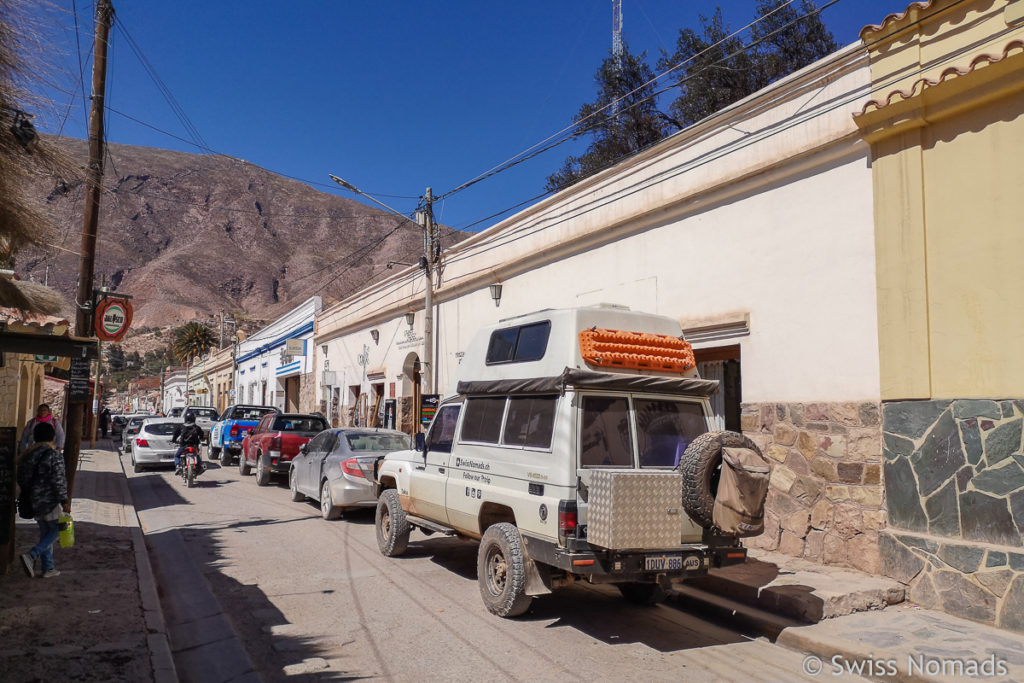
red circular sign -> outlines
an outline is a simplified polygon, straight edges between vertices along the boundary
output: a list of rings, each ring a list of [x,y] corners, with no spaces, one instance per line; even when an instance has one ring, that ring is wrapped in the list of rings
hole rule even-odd
[[[133,312],[130,302],[126,299],[116,298],[107,298],[100,303],[97,308],[94,322],[96,336],[102,341],[121,341],[131,324]]]

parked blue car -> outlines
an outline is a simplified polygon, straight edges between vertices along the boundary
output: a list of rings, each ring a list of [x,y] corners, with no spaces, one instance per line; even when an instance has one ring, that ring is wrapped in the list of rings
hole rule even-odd
[[[255,428],[262,416],[274,412],[279,412],[276,408],[267,406],[245,405],[234,405],[228,407],[213,426],[209,434],[210,459],[219,459],[222,465],[231,465],[241,452],[243,440],[247,434]]]

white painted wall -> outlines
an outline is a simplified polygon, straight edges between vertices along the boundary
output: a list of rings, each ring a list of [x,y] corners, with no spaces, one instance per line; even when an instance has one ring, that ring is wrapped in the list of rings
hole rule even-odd
[[[872,196],[869,148],[860,141],[851,117],[869,94],[869,71],[860,46],[851,46],[607,171],[531,207],[446,251],[443,283],[437,292],[438,389],[445,394],[453,391],[459,358],[477,329],[500,319],[537,310],[608,302],[685,321],[737,312],[749,316],[749,335],[722,344],[740,343],[744,402],[878,400],[879,394]],[[388,376],[398,375],[409,349],[423,355],[421,348],[374,347],[368,330],[379,327],[383,346],[406,310],[417,310],[416,336],[422,337],[422,275],[410,268],[324,311],[317,321],[317,345],[327,345],[326,359],[345,386],[366,381],[357,357],[366,344],[371,368],[386,365]],[[495,307],[487,288],[493,282],[504,283],[500,307]]]
[[[311,371],[313,360],[312,325],[322,306],[321,298],[317,296],[308,299],[261,330],[239,343],[237,352],[234,382],[236,393],[233,404],[275,405],[284,408],[283,387],[277,376],[277,371],[282,365],[282,355],[286,339],[302,339],[306,340],[304,356],[293,356],[290,362],[299,362],[299,374]]]

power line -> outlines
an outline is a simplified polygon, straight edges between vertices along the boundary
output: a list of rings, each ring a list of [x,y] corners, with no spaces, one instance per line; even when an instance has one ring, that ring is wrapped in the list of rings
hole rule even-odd
[[[831,106],[810,115],[792,117],[789,121],[769,133],[761,135],[751,135],[738,145],[726,148],[721,147],[659,174],[661,179],[650,178],[620,190],[619,194],[635,192],[641,184],[652,186],[684,173],[689,172],[757,143],[767,140],[796,126],[853,103],[865,96],[859,93],[839,100]],[[522,226],[502,236],[501,241],[495,241],[472,253],[450,256],[445,260],[449,264],[456,263],[480,254],[518,241],[617,200],[617,198],[601,197],[587,207],[581,207],[575,214],[559,216],[556,221],[543,225],[536,223]],[[901,74],[888,81],[874,86],[870,92],[880,91],[902,81],[909,74]],[[949,56],[940,64],[950,61],[970,51],[969,46]],[[912,75],[919,74],[938,65],[936,64],[919,67]],[[870,45],[876,44],[907,27],[903,27],[874,41]],[[1011,27],[998,34],[996,38],[1014,31]],[[927,20],[930,16],[922,16],[915,24]],[[493,266],[488,266],[474,272],[480,272]],[[959,0],[957,5],[967,0]],[[467,272],[464,276],[473,275]]]
[[[613,109],[629,96],[669,74],[760,22],[766,19],[776,12],[792,4],[796,0],[788,0],[776,8],[710,46],[686,59],[674,65],[628,93],[623,95],[569,126],[551,135],[502,163],[490,169],[449,191],[439,195],[439,199],[448,197],[501,171],[516,165],[515,160],[529,153],[533,150],[566,133],[576,131],[575,134],[563,141],[567,141],[576,137],[584,131],[577,130],[580,124],[604,112],[609,109]],[[525,158],[534,158],[535,153]],[[549,145],[543,151],[553,148]],[[832,5],[839,0],[833,0]]]

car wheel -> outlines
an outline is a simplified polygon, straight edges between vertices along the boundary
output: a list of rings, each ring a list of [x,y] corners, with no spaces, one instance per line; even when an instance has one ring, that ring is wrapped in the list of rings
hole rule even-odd
[[[247,476],[251,473],[251,468],[246,458],[244,452],[239,455],[239,466],[238,464],[239,471],[242,476]]]
[[[657,584],[653,583],[640,583],[632,582],[621,584],[617,586],[623,597],[628,601],[637,605],[650,606],[660,603],[665,599],[666,595],[665,591]]]
[[[289,484],[291,495],[291,500],[294,502],[300,502],[305,500],[306,496],[298,491],[297,486],[297,482],[294,469],[291,469],[289,473]]]
[[[342,509],[334,505],[330,490],[329,482],[325,479],[321,488],[320,504],[322,517],[326,520],[334,520],[339,519],[342,515]]]
[[[140,473],[142,470],[141,466],[137,463],[134,454],[132,454],[131,461],[132,466],[135,473]]]
[[[380,551],[384,556],[391,557],[399,556],[405,553],[411,529],[404,511],[401,507],[397,492],[394,488],[383,491],[378,501],[375,518],[376,535]]]
[[[678,467],[682,475],[682,503],[685,510],[692,519],[704,528],[714,528],[713,511],[722,465],[722,447],[748,448],[760,455],[761,451],[751,439],[740,433],[729,431],[716,431],[702,434],[693,439],[683,454]]]
[[[486,607],[491,613],[501,617],[513,617],[525,613],[529,608],[533,597],[526,594],[526,575],[524,555],[521,538],[516,527],[509,523],[499,523],[489,527],[484,534],[479,547],[478,558],[478,579],[481,595]]]
[[[257,485],[263,487],[268,485],[270,476],[268,470],[261,464],[262,456],[258,456],[257,461],[255,474],[256,474],[255,480]]]

